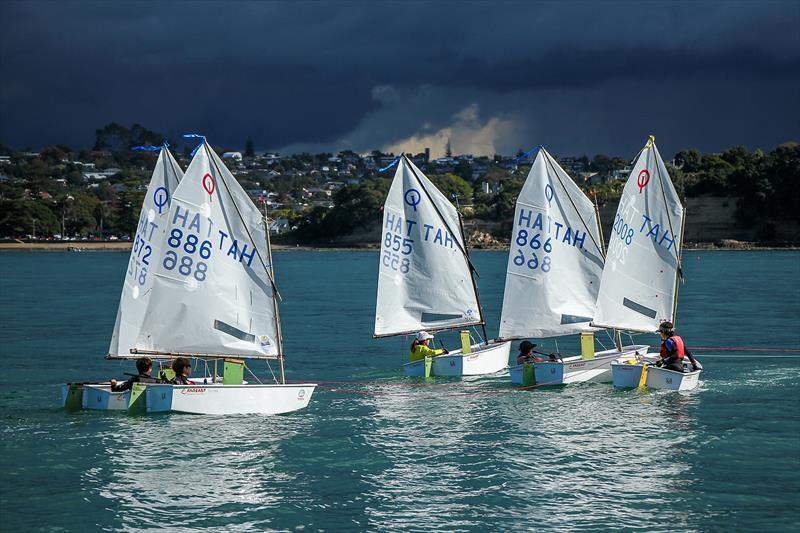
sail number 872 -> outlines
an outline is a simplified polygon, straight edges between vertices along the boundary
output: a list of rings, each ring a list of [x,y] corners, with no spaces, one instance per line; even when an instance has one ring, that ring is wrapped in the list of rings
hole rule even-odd
[[[197,254],[203,259],[209,259],[212,251],[211,242],[207,240],[200,242],[199,238],[194,234],[188,234],[183,240],[183,231],[178,228],[173,228],[167,241],[169,246],[182,254],[180,256],[175,250],[168,250],[165,254],[162,264],[166,270],[173,270],[177,269],[180,274],[186,276],[193,275],[196,280],[201,282],[206,280],[208,265],[204,261],[198,260],[196,262],[192,255]]]

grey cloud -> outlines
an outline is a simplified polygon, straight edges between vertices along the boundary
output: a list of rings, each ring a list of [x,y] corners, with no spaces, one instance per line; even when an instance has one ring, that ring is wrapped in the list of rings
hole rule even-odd
[[[109,121],[138,122],[174,137],[187,130],[202,131],[220,145],[241,146],[250,135],[260,147],[349,146],[360,149],[384,146],[412,136],[449,127],[458,112],[476,103],[481,121],[514,119],[514,138],[499,140],[503,150],[545,133],[576,150],[621,152],[636,137],[620,126],[631,112],[650,119],[652,128],[681,132],[676,122],[701,125],[682,134],[703,149],[736,142],[765,144],[794,134],[800,66],[799,7],[793,2],[595,2],[495,2],[491,3],[425,2],[164,3],[4,2],[0,10],[7,27],[0,37],[0,141],[20,146],[53,143],[90,144],[94,129]],[[655,94],[659,94],[659,112],[641,112]],[[392,95],[375,98],[375,87],[391,87]],[[732,115],[739,118],[734,126],[727,125]]]

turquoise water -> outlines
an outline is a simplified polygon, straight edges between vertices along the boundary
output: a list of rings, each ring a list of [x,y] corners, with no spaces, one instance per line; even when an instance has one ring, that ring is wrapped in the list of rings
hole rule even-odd
[[[0,253],[0,320],[2,327],[0,390],[2,449],[0,456],[0,529],[5,531],[192,530],[260,531],[265,530],[479,531],[525,529],[588,531],[616,528],[647,531],[797,530],[800,526],[800,359],[758,357],[751,359],[707,357],[701,387],[690,393],[615,391],[609,386],[585,384],[554,390],[512,391],[506,377],[436,382],[436,386],[414,387],[401,375],[406,345],[397,339],[371,340],[378,255],[374,253],[292,252],[276,254],[277,280],[285,299],[283,310],[290,379],[373,382],[374,386],[340,385],[360,393],[318,388],[307,410],[281,417],[128,416],[98,412],[64,413],[59,407],[61,382],[103,379],[132,371],[131,363],[104,361],[127,259],[127,253]],[[678,323],[689,346],[758,346],[798,348],[800,308],[800,254],[796,252],[696,252],[686,257]],[[474,253],[490,334],[496,334],[506,259],[505,253]]]

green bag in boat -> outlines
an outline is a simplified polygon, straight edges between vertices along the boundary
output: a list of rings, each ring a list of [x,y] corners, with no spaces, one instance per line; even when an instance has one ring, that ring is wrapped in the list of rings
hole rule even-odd
[[[536,385],[535,370],[535,363],[524,363],[523,368],[523,378],[522,382],[523,386],[529,386]]]
[[[147,388],[147,385],[142,383],[134,383],[130,393],[130,398],[128,406],[128,414],[146,414],[146,396],[145,392]]]

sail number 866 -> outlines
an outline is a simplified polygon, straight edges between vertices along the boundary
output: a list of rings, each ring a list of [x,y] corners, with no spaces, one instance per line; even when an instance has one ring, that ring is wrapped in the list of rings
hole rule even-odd
[[[551,259],[549,255],[545,255],[541,262],[535,251],[531,253],[531,257],[527,258],[524,250],[519,247],[513,261],[516,266],[521,266],[525,265],[532,270],[539,268],[544,272],[549,272],[551,268]],[[516,237],[515,241],[518,246],[523,247],[529,246],[533,250],[537,250],[542,249],[545,254],[549,254],[552,250],[551,238],[547,238],[544,242],[540,241],[541,234],[537,233],[529,238],[529,232],[525,229],[520,229]]]

